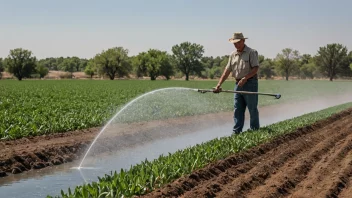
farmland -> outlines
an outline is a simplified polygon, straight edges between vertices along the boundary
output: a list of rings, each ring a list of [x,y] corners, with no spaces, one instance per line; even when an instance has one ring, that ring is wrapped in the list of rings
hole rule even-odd
[[[112,197],[130,197],[134,195],[140,195],[147,194],[146,197],[176,197],[180,196],[189,197],[235,197],[246,194],[255,197],[264,193],[268,196],[275,196],[286,195],[302,181],[308,173],[314,178],[305,181],[300,188],[298,195],[304,194],[305,185],[309,186],[319,176],[318,171],[323,172],[329,169],[330,165],[337,163],[342,169],[324,178],[328,185],[324,192],[319,192],[323,195],[333,196],[341,192],[341,182],[345,183],[351,175],[351,169],[348,164],[352,163],[351,147],[352,135],[351,127],[352,103],[348,103],[317,112],[308,114],[264,127],[257,132],[249,132],[238,135],[216,139],[164,156],[152,161],[146,160],[128,170],[123,170],[106,175],[95,182],[76,187],[73,191],[69,189],[67,194],[62,190],[62,197],[97,197],[101,196]],[[270,191],[266,189],[266,180],[269,180]],[[171,185],[163,186],[176,179]],[[146,194],[156,188],[154,192]],[[335,133],[329,134],[334,129]]]
[[[94,81],[51,80],[47,81],[26,81],[22,82],[14,81],[0,81],[0,138],[5,139],[15,139],[23,137],[42,135],[47,135],[51,133],[63,132],[102,126],[112,116],[125,104],[134,98],[150,91],[161,88],[170,87],[210,88],[216,85],[217,81],[142,81],[132,80],[110,81]],[[283,97],[278,101],[266,96],[260,96],[259,103],[260,106],[282,103],[290,101],[297,101],[309,99],[318,96],[322,97],[351,92],[352,88],[350,82],[338,81],[332,83],[325,81],[260,81],[259,90],[261,92],[281,93]],[[232,111],[232,94],[222,94],[215,99],[212,108],[202,108],[209,112],[228,111]],[[223,89],[233,89],[233,82],[224,82]],[[198,109],[186,109],[180,116],[192,114]],[[215,97],[209,94],[201,97]],[[163,97],[169,97],[167,93]]]
[[[143,195],[157,187],[161,189],[145,196],[154,197],[176,196],[201,197],[214,194],[222,197],[237,195],[241,193],[255,195],[250,189],[262,188],[259,184],[274,175],[287,162],[296,160],[295,155],[286,158],[276,153],[280,151],[274,149],[277,144],[282,151],[285,146],[284,141],[290,141],[294,150],[286,150],[285,153],[301,152],[302,155],[312,153],[314,159],[312,163],[318,163],[323,153],[308,150],[323,143],[322,149],[326,151],[326,145],[332,147],[335,143],[343,146],[336,148],[337,155],[350,152],[349,139],[342,141],[341,136],[349,137],[350,110],[331,117],[331,115],[352,107],[351,103],[346,104],[261,128],[259,133],[248,132],[240,135],[217,139],[197,145],[151,161],[145,161],[127,170],[100,177],[100,182],[83,185],[69,191],[63,188],[63,197],[84,197],[88,194],[95,196],[100,195]],[[157,89],[175,87],[204,88],[208,89],[215,85],[217,81],[143,81],[131,80],[111,81],[89,80],[74,80],[16,81],[6,80],[0,82],[0,107],[1,147],[7,151],[0,155],[0,161],[3,165],[0,170],[1,176],[6,176],[9,172],[15,174],[25,171],[63,163],[78,159],[103,125],[126,104],[141,95]],[[155,119],[177,117],[179,124],[191,121],[184,116],[213,113],[218,122],[225,117],[230,117],[233,109],[233,94],[202,94],[195,92],[169,89],[150,95],[138,106],[131,105],[125,115],[131,115],[125,121],[149,121]],[[348,81],[263,81],[259,82],[259,92],[281,93],[283,97],[279,100],[264,95],[259,97],[261,107],[275,105],[281,103],[287,106],[296,102],[325,97],[333,100],[335,95],[346,95],[352,92],[352,87]],[[242,189],[249,183],[248,191],[239,190],[230,195],[228,189],[232,181],[236,182],[241,181],[238,188]],[[147,116],[156,109],[150,107],[166,101],[172,101],[163,105],[159,116]],[[268,166],[254,166],[262,161],[274,164],[269,173],[264,173]],[[330,158],[344,168],[350,158],[341,159]],[[335,126],[338,132],[325,141],[326,136]],[[225,82],[222,89],[233,89],[233,82]],[[298,161],[297,165],[303,169],[316,169]],[[348,169],[343,168],[340,172],[343,178],[348,177]],[[307,172],[297,172],[297,181],[303,181],[301,176]],[[243,178],[241,171],[250,172],[249,178]],[[312,145],[301,144],[308,139],[312,139]],[[233,178],[229,178],[225,171],[236,174]],[[256,178],[257,173],[267,175],[263,178]],[[274,185],[279,186],[292,181],[284,181]],[[188,187],[182,182],[191,183],[192,187]],[[314,123],[322,119],[324,124]],[[204,182],[206,186],[202,186],[197,182]],[[168,187],[164,185],[175,180]],[[285,188],[289,192],[293,187]],[[277,154],[278,158],[270,157]],[[331,154],[336,154],[334,148]],[[182,188],[182,193],[176,191]],[[186,100],[187,96],[193,100]],[[153,134],[146,134],[152,138]],[[292,175],[296,174],[292,169]]]

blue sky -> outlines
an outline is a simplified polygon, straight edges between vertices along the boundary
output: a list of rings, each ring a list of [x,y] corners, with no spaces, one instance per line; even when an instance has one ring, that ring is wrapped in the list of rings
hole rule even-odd
[[[113,1],[71,0],[21,0],[0,0],[0,57],[6,57],[11,49],[20,47],[31,50],[37,58],[77,56],[84,58],[91,58],[98,53],[109,48],[119,46],[129,49],[129,55],[134,55],[152,48],[163,50],[170,52],[173,45],[186,41],[200,44],[204,46],[206,56],[220,56],[229,54],[235,48],[228,41],[234,32],[241,32],[249,38],[246,42],[249,46],[258,50],[259,54],[272,58],[284,48],[289,47],[298,50],[301,54],[306,53],[315,55],[319,48],[329,43],[341,43],[352,51],[352,1],[300,0],[289,1],[279,0],[258,1],[214,0],[117,0]]]

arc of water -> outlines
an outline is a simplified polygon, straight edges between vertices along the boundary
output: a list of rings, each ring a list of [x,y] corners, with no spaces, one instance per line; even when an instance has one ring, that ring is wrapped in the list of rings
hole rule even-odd
[[[197,89],[188,88],[180,87],[172,87],[170,88],[164,88],[155,90],[144,94],[134,99],[128,103],[119,111],[109,120],[98,134],[93,141],[88,149],[78,167],[79,171],[80,170],[85,159],[90,151],[92,147],[100,136],[111,122],[122,112],[129,106],[134,103],[134,102],[147,95],[152,94],[156,92],[170,89],[174,89],[189,90],[197,91]]]

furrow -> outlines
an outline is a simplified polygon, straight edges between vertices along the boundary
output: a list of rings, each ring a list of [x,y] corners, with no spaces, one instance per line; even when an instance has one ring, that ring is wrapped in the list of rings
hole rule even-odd
[[[281,146],[282,153],[272,153],[272,155],[265,155],[262,164],[247,174],[235,179],[224,192],[220,192],[217,196],[222,197],[242,197],[246,196],[261,197],[278,197],[289,194],[291,189],[293,189],[305,178],[306,174],[310,171],[314,164],[322,158],[335,144],[337,142],[346,137],[349,132],[345,131],[340,133],[335,133],[327,137],[326,136],[326,129],[331,128],[342,127],[336,124],[332,124],[314,133],[298,139],[291,143],[287,148]],[[348,116],[349,117],[343,120],[347,120],[352,116]],[[292,154],[291,158],[286,156]]]
[[[338,176],[334,177],[331,183],[332,183],[332,187],[328,188],[326,195],[325,193],[325,197],[351,197],[352,193],[351,186],[349,190],[345,188],[351,184],[352,174],[352,152],[350,152],[348,156],[344,159],[348,159],[348,163],[345,163],[343,168]]]
[[[328,143],[332,142],[336,143],[345,136],[337,133],[327,135],[325,132],[332,128],[337,128],[342,120],[347,120],[352,118],[350,111],[332,116],[328,119],[319,121],[309,126],[298,129],[296,132],[281,136],[269,142],[229,157],[210,164],[206,167],[198,170],[171,183],[142,197],[237,197],[244,197],[249,193],[256,192],[260,187],[264,186],[268,189],[267,182],[278,175],[285,173],[285,168],[294,166],[296,161],[302,158],[318,145],[322,142]],[[329,147],[314,156],[320,158],[324,153],[329,151]],[[263,197],[259,193],[257,197]],[[314,159],[316,162],[320,159]],[[330,147],[334,146],[330,143]]]
[[[248,195],[248,197],[256,196],[260,194],[262,198],[263,197],[281,197],[290,195],[300,183],[306,179],[308,174],[312,171],[312,169],[318,162],[327,157],[330,157],[328,152],[332,150],[337,143],[351,134],[351,130],[346,130],[352,127],[352,123],[347,125],[345,125],[352,116],[347,116],[349,117],[343,119],[343,122],[339,122],[339,125],[331,125],[321,130],[320,131],[324,134],[323,136],[324,140],[314,147],[313,150],[308,150],[296,159],[290,163],[289,163],[281,169],[281,174],[274,176],[267,181],[265,185],[261,186]],[[339,128],[343,130],[337,130],[332,134],[326,134],[334,129],[339,129]],[[346,151],[350,149],[347,144]],[[303,195],[298,197],[304,197],[308,195]]]
[[[328,189],[333,188],[334,183],[332,183],[335,179],[339,180],[337,177],[342,171],[346,169],[352,156],[352,132],[348,136],[336,144],[331,150],[331,152],[327,153],[312,169],[306,177],[294,190],[292,197],[317,196],[324,196],[327,192]]]

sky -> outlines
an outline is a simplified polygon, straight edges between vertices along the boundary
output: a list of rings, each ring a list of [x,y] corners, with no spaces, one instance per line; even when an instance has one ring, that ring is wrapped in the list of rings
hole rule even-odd
[[[247,37],[246,44],[268,58],[273,58],[285,48],[291,48],[303,54],[315,55],[319,48],[331,43],[340,43],[352,51],[352,1],[326,0],[256,0],[249,1],[225,0],[103,0],[8,0],[0,0],[0,57],[7,57],[11,49],[22,48],[30,50],[39,59],[50,57],[66,57],[77,56],[81,58],[93,58],[96,54],[113,47],[123,47],[129,50],[129,55],[131,56],[150,49],[158,49],[171,53],[172,46],[186,41],[202,45],[205,51],[204,56],[218,56],[229,55],[235,48],[228,40],[234,32],[242,32]]]

